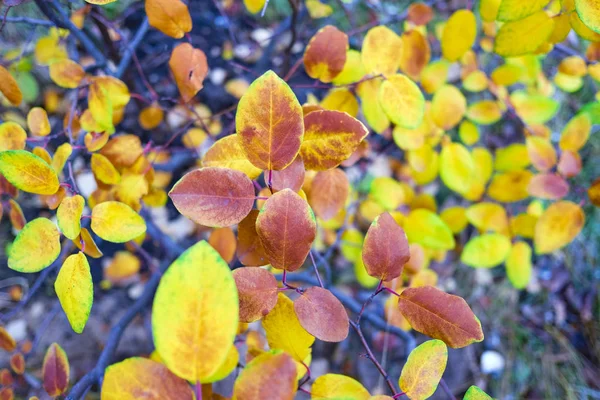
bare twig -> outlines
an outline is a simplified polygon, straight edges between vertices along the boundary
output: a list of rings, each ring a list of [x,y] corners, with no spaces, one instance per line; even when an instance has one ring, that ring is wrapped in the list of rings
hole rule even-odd
[[[133,55],[149,28],[149,22],[146,16],[128,47],[127,47],[114,75],[115,77],[120,78],[124,73],[128,67],[132,59]]]

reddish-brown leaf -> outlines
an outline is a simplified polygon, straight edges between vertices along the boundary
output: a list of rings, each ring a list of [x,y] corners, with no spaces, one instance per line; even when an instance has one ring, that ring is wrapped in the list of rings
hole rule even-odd
[[[304,55],[304,64],[306,72],[311,78],[320,80],[326,83],[331,82],[343,70],[346,60],[347,51],[349,47],[347,35],[332,25],[327,25],[319,30],[312,38],[306,47]]]
[[[302,108],[294,93],[288,85],[272,71],[268,71],[253,82],[239,102],[236,117],[236,129],[241,140],[242,147],[249,161],[255,166],[263,170],[279,170],[283,169],[293,162],[299,151],[302,142],[304,131]]]
[[[319,287],[311,287],[302,293],[302,294],[294,303],[294,309],[301,325],[309,333],[322,341],[331,342],[339,342],[343,340],[347,337],[349,328],[349,322],[348,315],[344,307],[341,303],[329,290]]]
[[[0,385],[5,386],[10,386],[13,384],[14,380],[11,373],[7,368],[3,368],[0,372]]]
[[[293,400],[297,389],[297,376],[298,374],[296,364],[290,355],[284,352],[278,352],[272,351],[261,354],[249,362],[235,381],[233,393],[233,398],[240,400],[264,400],[268,399],[279,400]]]
[[[276,193],[269,198],[261,210],[256,222],[256,230],[270,262],[273,267],[286,270],[291,272],[300,268],[306,259],[316,235],[316,221],[311,208],[300,196],[290,189],[285,189]]]
[[[236,244],[237,244],[235,235],[233,231],[230,227],[226,227],[213,230],[210,235],[208,242],[214,249],[218,251],[222,258],[228,263],[232,261],[236,251]]]
[[[433,17],[433,11],[430,6],[426,4],[421,2],[416,2],[418,3],[413,3],[409,6],[407,15],[407,19],[411,22],[416,25],[425,25],[430,22]]]
[[[352,155],[369,132],[361,122],[344,112],[330,110],[312,111],[304,117],[305,133],[300,151],[306,170],[324,170],[333,168]]]
[[[403,229],[399,226],[391,215],[386,212],[375,218],[368,230],[364,240],[362,258],[366,269],[369,275],[385,281],[388,281],[400,276],[403,266],[410,260],[410,252],[407,237]]]
[[[269,263],[264,249],[256,231],[256,220],[259,214],[259,210],[251,210],[247,217],[240,222],[238,226],[238,233],[237,256],[239,260],[243,265],[250,266],[261,266]]]
[[[335,169],[320,171],[316,174],[311,183],[311,188],[309,197],[309,201],[317,216],[324,220],[328,220],[334,217],[344,206],[350,190],[348,178],[342,169]]]
[[[401,312],[415,330],[429,336],[443,341],[452,348],[462,348],[474,342],[481,342],[484,337],[480,321],[474,314],[463,298],[446,293],[434,287],[426,286],[415,288],[407,288],[400,294],[398,305]]]
[[[7,351],[7,352],[11,352],[15,350],[16,346],[16,342],[12,336],[7,332],[5,328],[0,326],[0,348]]]
[[[252,208],[255,200],[254,187],[251,181],[244,173],[230,169],[214,167],[206,167],[189,172],[180,179],[169,192],[169,196],[180,213],[199,224],[208,226],[221,227],[237,224],[246,217]]]
[[[169,62],[169,66],[174,77],[182,98],[186,102],[190,101],[203,86],[203,82],[208,72],[208,66],[206,56],[202,50],[194,48],[190,43],[181,43],[173,49]]]
[[[558,175],[551,173],[542,173],[533,176],[528,185],[528,191],[531,196],[543,199],[556,200],[563,198],[569,193],[569,184],[565,179]]]
[[[288,188],[296,192],[297,192],[301,189],[304,182],[305,172],[304,164],[301,157],[298,155],[294,161],[284,169],[277,171],[271,171],[271,182],[273,190],[278,191]],[[264,177],[268,185],[268,173],[266,173]]]
[[[47,393],[52,397],[57,397],[67,390],[69,383],[70,368],[67,356],[63,349],[56,343],[52,343],[48,349],[44,358],[43,367],[43,386]]]
[[[11,368],[16,374],[21,375],[25,372],[25,360],[23,354],[19,352],[17,352],[12,355],[10,359],[10,364]]]
[[[12,388],[8,387],[3,387],[5,388],[0,389],[0,400],[13,400],[14,398],[14,392]],[[29,399],[31,400],[34,399],[33,397]]]
[[[561,154],[557,167],[557,171],[565,178],[570,178],[578,175],[581,171],[582,167],[582,163],[581,158],[578,153],[567,150],[563,150]]]
[[[262,268],[248,267],[240,268],[233,271],[233,276],[235,280],[239,297],[240,321],[248,323],[258,320],[267,315],[275,306],[277,302],[277,282],[272,273]]]

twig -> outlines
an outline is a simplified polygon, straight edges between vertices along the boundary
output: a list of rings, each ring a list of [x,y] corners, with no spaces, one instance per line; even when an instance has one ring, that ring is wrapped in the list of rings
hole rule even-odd
[[[377,360],[372,351],[368,343],[365,338],[359,325],[352,321],[350,321],[350,324],[354,329],[357,333],[361,342],[367,353],[368,357],[378,370],[386,382],[392,393],[395,396],[397,393],[396,389],[393,384],[388,374]]]
[[[33,18],[25,17],[2,17],[3,23],[9,22],[16,23],[26,23],[35,25],[48,26],[53,26],[56,24],[52,22],[47,20],[42,20]]]
[[[146,16],[143,21],[130,44],[126,49],[114,75],[115,77],[120,78],[128,67],[131,61],[134,52],[141,42],[144,36],[149,28],[149,24],[148,19]]]
[[[456,400],[456,398],[453,394],[452,392],[443,378],[440,381],[440,386],[446,394],[451,400]]]
[[[317,265],[315,261],[314,257],[311,250],[309,253],[314,269],[314,270],[320,286],[322,288],[324,288],[324,286],[318,270]]]

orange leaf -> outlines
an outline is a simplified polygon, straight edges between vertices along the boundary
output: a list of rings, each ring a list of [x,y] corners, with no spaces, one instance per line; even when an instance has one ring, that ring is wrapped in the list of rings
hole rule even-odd
[[[285,189],[271,196],[265,203],[256,221],[256,230],[270,262],[273,267],[286,270],[292,272],[300,268],[306,259],[316,235],[316,223],[314,215],[308,204],[297,194],[290,189]]]
[[[347,35],[332,25],[327,25],[319,30],[311,39],[307,45],[304,55],[304,64],[307,74],[312,78],[327,83],[331,82],[343,69],[345,64],[347,51],[349,47]]]
[[[297,371],[296,364],[292,358],[286,353],[282,352],[267,352],[258,356],[248,363],[235,381],[233,393],[233,400],[263,400],[267,399],[288,400],[293,400],[297,387]]]
[[[195,399],[192,389],[185,380],[176,376],[164,365],[158,362],[143,358],[133,357],[107,367],[103,381],[101,395],[101,400],[135,400],[141,398],[191,400]]]
[[[415,330],[436,339],[440,339],[453,348],[462,348],[474,342],[481,342],[484,337],[479,321],[463,298],[449,294],[430,286],[415,288],[407,288],[400,295],[398,305],[401,312]]]
[[[229,263],[232,261],[235,254],[236,246],[236,239],[234,233],[230,227],[225,227],[213,230],[210,235],[208,241],[211,246],[216,250],[227,263]]]
[[[280,170],[292,163],[299,151],[304,132],[304,126],[302,108],[295,95],[288,85],[272,71],[268,71],[253,82],[239,102],[236,117],[236,129],[241,140],[242,147],[249,161],[257,167],[264,170]]]
[[[148,17],[148,21],[151,26],[159,30],[166,35],[176,39],[182,38],[186,33],[191,31],[192,27],[192,20],[186,4],[179,0],[145,0],[145,10]]]
[[[43,386],[47,393],[52,397],[57,397],[66,391],[69,385],[70,366],[67,356],[63,349],[56,343],[52,343],[46,352],[43,363]]]
[[[19,352],[17,352],[12,355],[10,359],[10,364],[11,368],[15,373],[19,375],[23,375],[25,371],[25,360],[23,354]]]
[[[268,264],[267,257],[264,249],[256,231],[256,220],[259,214],[259,210],[251,210],[249,214],[238,224],[238,235],[237,256],[239,260],[243,265],[252,266],[260,266]]]
[[[187,43],[181,43],[173,49],[169,62],[170,69],[175,79],[178,88],[184,102],[188,102],[202,89],[204,80],[208,72],[208,66],[206,56],[202,50],[193,48],[191,44]]]
[[[403,47],[400,62],[400,69],[408,76],[415,81],[419,81],[422,70],[429,62],[431,55],[429,43],[426,38],[418,30],[411,30],[404,33],[402,36]]]
[[[319,287],[311,287],[302,293],[302,294],[294,303],[294,309],[301,325],[309,333],[322,341],[331,342],[339,342],[344,340],[348,336],[349,324],[348,315],[344,307],[341,303],[329,290]]]
[[[253,322],[260,319],[269,313],[275,306],[277,302],[277,282],[272,273],[262,268],[245,267],[239,268],[233,271],[233,276],[235,280],[238,291],[240,306],[240,321],[248,323]]]
[[[369,275],[385,281],[394,279],[401,275],[403,266],[410,260],[410,253],[407,236],[403,230],[389,213],[385,212],[377,217],[372,223],[367,232],[363,246],[362,258],[366,269]]]
[[[0,326],[0,348],[8,352],[11,352],[15,350],[16,346],[16,342],[12,336],[7,332],[5,328]]]
[[[358,120],[343,112],[328,110],[320,110],[309,113],[304,119],[305,133],[300,151],[306,170],[324,170],[336,167],[356,150],[361,142],[368,134],[367,128]]]
[[[252,208],[255,200],[254,187],[249,178],[241,172],[225,168],[208,167],[195,170],[184,175],[173,187],[169,193],[169,196],[180,213],[201,225],[221,227],[237,224],[247,216]]]
[[[350,187],[348,179],[344,171],[338,168],[329,170],[320,171],[316,174],[311,183],[311,188],[309,196],[309,201],[317,216],[326,221],[337,215],[340,210],[344,207],[350,191]]]
[[[85,72],[81,66],[74,61],[67,59],[63,59],[52,63],[49,67],[49,71],[50,77],[54,83],[61,87],[70,89],[77,88],[82,80],[85,76]]]
[[[16,81],[12,75],[2,66],[0,66],[0,91],[13,105],[18,106],[21,102],[23,97],[20,89]]]

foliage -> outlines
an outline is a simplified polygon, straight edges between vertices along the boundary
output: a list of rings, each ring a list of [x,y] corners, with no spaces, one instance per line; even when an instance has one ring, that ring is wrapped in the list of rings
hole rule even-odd
[[[119,21],[119,2],[86,0],[89,4],[68,10],[58,2],[34,1],[47,20],[7,17],[2,21],[50,25],[35,42],[32,56],[22,43],[1,50],[0,193],[16,236],[8,248],[8,268],[21,273],[57,274],[53,289],[74,332],[81,334],[87,326],[98,293],[140,277],[145,290],[121,324],[113,327],[109,343],[95,368],[69,390],[70,367],[66,352],[56,342],[48,348],[42,367],[43,387],[50,397],[81,398],[98,379],[103,399],[167,398],[180,399],[222,398],[212,392],[214,382],[228,382],[234,399],[292,399],[301,391],[316,399],[427,399],[439,388],[448,390],[442,378],[448,362],[448,347],[461,348],[484,341],[484,328],[466,299],[437,287],[438,275],[430,264],[458,262],[474,269],[506,268],[505,275],[516,291],[525,289],[534,277],[536,263],[549,254],[558,254],[576,239],[586,224],[585,205],[600,205],[600,181],[581,183],[580,172],[590,161],[581,156],[599,118],[595,99],[573,114],[557,99],[599,81],[600,6],[594,0],[550,1],[482,0],[447,13],[432,2],[413,2],[404,13],[344,31],[331,16],[336,7],[316,0],[290,0],[291,14],[285,25],[292,35],[279,63],[268,63],[270,44],[256,70],[233,62],[232,42],[228,40],[215,58],[207,43],[196,39],[193,2],[146,0],[141,25],[125,35]],[[350,328],[389,388],[385,396],[351,377],[331,372],[315,378],[310,367],[316,342],[347,342]],[[128,322],[152,301],[152,335],[155,351],[149,359],[142,354],[117,362],[111,354]],[[403,341],[405,362],[396,385],[376,357],[361,324],[390,325]],[[161,51],[168,69],[158,70],[150,83],[136,50],[151,27],[167,36]],[[228,1],[214,0],[221,17],[253,13],[257,21],[274,6],[263,0]],[[10,363],[14,376],[26,373],[26,351],[0,326],[0,347],[11,354]],[[156,212],[176,211],[190,221],[191,231],[180,234],[157,222]],[[353,286],[373,289],[367,297],[358,301],[343,290],[340,269],[332,263],[337,251]],[[298,20],[308,11],[314,33],[297,56],[292,50],[298,42]],[[87,25],[93,20],[112,50],[119,40],[127,44],[121,55],[106,55]],[[32,70],[45,77],[43,102],[34,95],[25,80]],[[229,76],[222,89],[211,71],[225,61],[238,76]],[[550,77],[543,65],[547,56],[566,53]],[[208,92],[224,91],[231,105],[217,109]],[[383,298],[386,322],[366,309],[371,303]],[[589,46],[583,56],[564,41],[575,36]],[[94,283],[96,259],[106,260],[102,284]],[[484,391],[471,385],[464,399],[490,399]],[[13,398],[11,373],[7,373],[0,398]],[[412,330],[433,338],[413,348]],[[497,142],[499,127],[513,132],[510,143]],[[553,121],[559,113],[568,113],[568,122],[558,127]],[[85,175],[93,179],[93,190],[81,186]],[[19,1],[5,5],[18,15]],[[33,197],[40,207],[30,213]]]

